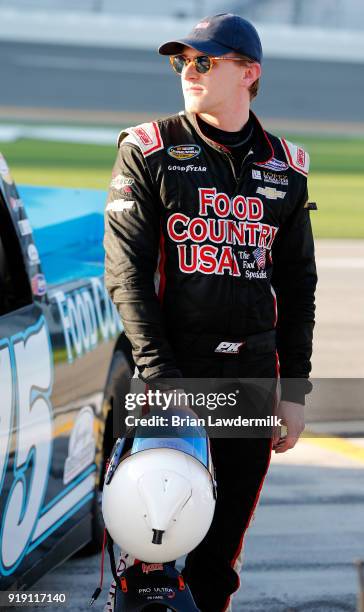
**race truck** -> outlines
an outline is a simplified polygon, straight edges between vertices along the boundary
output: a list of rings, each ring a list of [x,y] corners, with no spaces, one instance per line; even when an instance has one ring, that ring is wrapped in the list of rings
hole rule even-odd
[[[120,318],[105,289],[103,281],[103,212],[106,193],[99,191],[14,186],[5,157],[0,155],[0,590],[19,590],[28,588],[44,573],[77,551],[96,552],[102,544],[103,526],[99,502],[99,490],[105,463],[113,444],[112,405],[128,391],[133,367],[129,345],[124,335]]]

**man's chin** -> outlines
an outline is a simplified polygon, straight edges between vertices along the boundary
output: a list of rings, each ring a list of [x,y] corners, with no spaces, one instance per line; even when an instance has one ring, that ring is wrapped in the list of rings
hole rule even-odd
[[[185,109],[187,112],[194,113],[200,113],[205,111],[204,106],[201,102],[201,100],[197,100],[191,99],[189,100],[185,100]]]
[[[186,104],[185,107],[187,112],[190,113],[202,113],[203,111],[203,109],[202,104],[196,104],[190,103],[192,104]]]

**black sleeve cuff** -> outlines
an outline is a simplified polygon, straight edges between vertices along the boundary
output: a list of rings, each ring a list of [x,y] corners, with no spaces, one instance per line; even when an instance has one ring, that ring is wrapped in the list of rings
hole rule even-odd
[[[288,401],[300,404],[305,405],[305,396],[311,392],[312,388],[312,383],[308,379],[298,378],[284,378],[280,380],[281,390],[281,400]]]

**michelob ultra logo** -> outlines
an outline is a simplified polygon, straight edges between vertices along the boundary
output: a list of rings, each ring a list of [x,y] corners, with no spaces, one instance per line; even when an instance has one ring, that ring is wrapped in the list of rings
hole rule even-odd
[[[200,154],[201,150],[200,146],[193,144],[186,144],[182,145],[170,146],[167,151],[170,156],[178,160],[188,160],[196,157]]]

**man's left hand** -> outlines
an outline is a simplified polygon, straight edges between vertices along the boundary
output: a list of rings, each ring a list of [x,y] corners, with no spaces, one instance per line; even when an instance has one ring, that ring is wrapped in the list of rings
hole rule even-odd
[[[285,425],[287,429],[287,434],[284,436],[281,435],[281,426],[273,427],[273,448],[276,453],[283,453],[295,446],[299,438],[305,427],[304,412],[304,406],[293,402],[281,400],[274,414],[282,421],[282,425]]]

